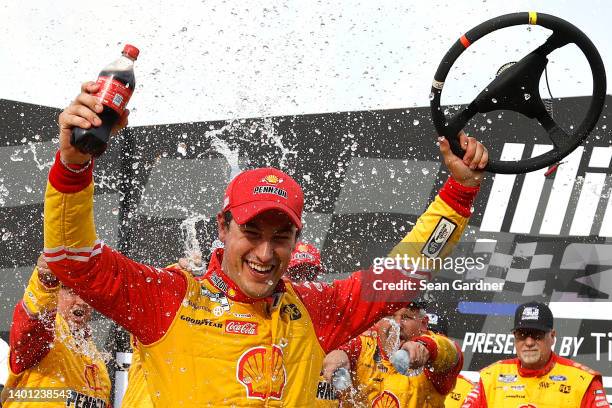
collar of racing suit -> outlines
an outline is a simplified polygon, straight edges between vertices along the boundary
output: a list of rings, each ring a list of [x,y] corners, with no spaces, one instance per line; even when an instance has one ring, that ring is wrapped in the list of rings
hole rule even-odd
[[[214,286],[225,294],[227,298],[240,303],[254,303],[258,301],[265,301],[270,304],[273,304],[278,297],[278,295],[286,291],[285,283],[282,279],[278,282],[272,295],[265,298],[252,298],[245,294],[241,290],[224,272],[221,266],[224,252],[223,248],[218,248],[213,253],[210,260],[207,271],[204,277],[207,280]]]
[[[522,377],[540,377],[546,374],[551,371],[555,364],[557,360],[557,355],[553,352],[551,352],[551,355],[548,361],[543,368],[539,369],[529,369],[521,367],[520,361],[517,357],[516,361],[519,374]]]

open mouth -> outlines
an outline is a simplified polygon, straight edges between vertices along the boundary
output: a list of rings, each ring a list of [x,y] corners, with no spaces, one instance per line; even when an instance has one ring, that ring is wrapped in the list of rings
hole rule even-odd
[[[276,265],[266,265],[251,261],[245,261],[246,264],[253,275],[258,278],[263,278],[268,279],[270,274],[274,271]]]

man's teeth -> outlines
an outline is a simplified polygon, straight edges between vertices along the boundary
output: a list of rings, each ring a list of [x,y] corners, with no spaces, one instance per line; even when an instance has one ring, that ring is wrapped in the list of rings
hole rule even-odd
[[[259,264],[251,262],[247,262],[248,265],[253,269],[259,272],[268,272],[272,270],[274,266],[270,265],[266,266]]]

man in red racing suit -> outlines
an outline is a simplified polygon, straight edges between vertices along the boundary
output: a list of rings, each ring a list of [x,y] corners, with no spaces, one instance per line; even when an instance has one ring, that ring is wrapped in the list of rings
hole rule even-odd
[[[360,271],[332,284],[310,283],[294,284],[283,278],[302,226],[303,193],[296,181],[280,170],[267,168],[243,171],[228,185],[217,220],[220,240],[226,245],[213,255],[205,278],[199,281],[177,269],[161,269],[135,262],[106,246],[97,239],[93,218],[92,157],[79,151],[69,143],[73,126],[99,126],[102,107],[94,94],[99,88],[95,83],[85,83],[78,98],[60,115],[60,149],[50,172],[45,201],[45,258],[58,278],[94,307],[126,328],[142,345],[142,362],[148,388],[155,406],[277,406],[312,407],[324,355],[360,333],[382,317],[407,304],[416,294],[415,290],[379,291],[372,288],[375,280],[420,282],[427,274],[387,270],[382,274]],[[452,153],[446,140],[440,140],[441,151],[451,176],[427,211],[420,217],[412,231],[392,253],[402,254],[424,250],[428,244],[444,257],[459,238],[466,224],[489,155],[481,144],[461,133],[460,138],[467,154],[461,160]],[[120,125],[125,125],[127,117],[123,115]]]

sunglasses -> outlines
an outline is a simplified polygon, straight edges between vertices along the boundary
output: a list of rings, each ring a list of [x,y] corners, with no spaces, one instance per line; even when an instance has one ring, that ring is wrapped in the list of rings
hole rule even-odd
[[[532,330],[518,329],[520,330],[515,330],[513,333],[514,337],[518,340],[525,340],[529,337],[536,341],[541,340],[546,336],[546,332],[539,330]]]

